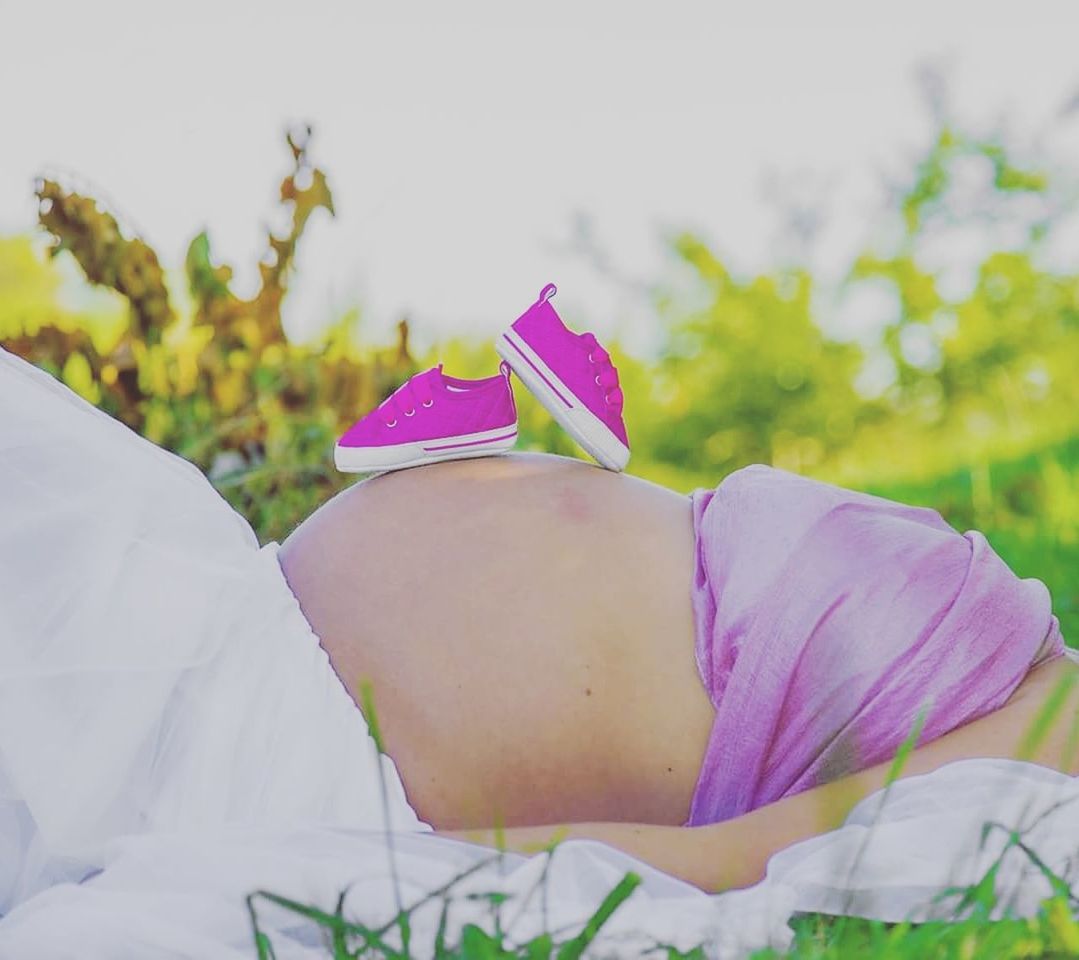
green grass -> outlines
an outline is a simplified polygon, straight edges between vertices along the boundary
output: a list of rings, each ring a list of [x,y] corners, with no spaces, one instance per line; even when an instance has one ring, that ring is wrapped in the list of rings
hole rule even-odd
[[[1062,879],[1051,876],[1057,894],[1043,902],[1036,917],[989,919],[994,902],[994,883],[1003,852],[976,885],[952,892],[957,905],[955,920],[920,923],[893,923],[817,914],[795,915],[789,922],[795,940],[787,953],[765,948],[752,954],[752,960],[972,960],[976,958],[1062,958],[1079,956],[1079,923],[1075,914],[1076,904]],[[626,873],[580,930],[561,939],[546,931],[525,942],[515,942],[503,925],[503,910],[511,900],[500,893],[468,894],[467,899],[488,901],[492,919],[487,928],[471,923],[463,925],[456,941],[446,936],[454,886],[498,857],[485,860],[379,926],[345,918],[343,892],[332,911],[297,902],[262,890],[247,898],[258,960],[275,960],[274,944],[258,925],[257,906],[265,900],[315,924],[323,932],[327,959],[350,960],[360,957],[399,960],[421,956],[411,951],[413,913],[433,900],[441,902],[440,919],[432,955],[439,960],[577,960],[593,942],[606,922],[632,894],[641,881],[636,874]],[[669,960],[702,960],[706,956],[704,944],[684,952],[656,941],[641,955]],[[1004,851],[1021,842],[1014,834]]]
[[[324,932],[328,957],[338,960],[367,957],[383,960],[403,960],[416,956],[410,949],[413,913],[433,900],[441,901],[440,921],[434,940],[434,957],[440,960],[512,960],[578,960],[590,946],[610,918],[642,881],[637,874],[628,871],[577,932],[560,937],[545,931],[524,942],[515,942],[503,924],[503,909],[512,899],[500,893],[470,894],[461,899],[486,901],[491,909],[491,930],[472,923],[463,925],[458,940],[452,941],[447,935],[449,909],[454,901],[453,887],[473,873],[497,860],[497,856],[483,861],[407,909],[400,909],[390,921],[374,926],[346,919],[343,912],[344,893],[340,896],[333,913],[264,891],[251,894],[247,900],[259,960],[272,960],[275,956],[271,940],[259,927],[257,912],[258,901],[266,901],[311,921]],[[699,947],[686,952],[657,943],[652,954],[672,960],[703,960],[704,954]]]
[[[1074,906],[1061,897],[1046,901],[1037,917],[1027,919],[1006,919],[991,921],[981,916],[955,922],[934,921],[922,924],[886,924],[873,921],[812,915],[796,918],[792,923],[795,933],[795,943],[790,953],[780,954],[767,950],[756,953],[753,960],[773,960],[780,957],[795,960],[890,960],[972,960],[976,958],[1059,958],[1079,956],[1079,927],[1073,915]]]

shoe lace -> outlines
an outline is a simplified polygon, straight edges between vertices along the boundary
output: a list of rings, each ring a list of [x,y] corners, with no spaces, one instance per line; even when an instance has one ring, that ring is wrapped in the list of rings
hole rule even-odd
[[[392,428],[396,425],[400,416],[411,417],[416,413],[417,407],[430,408],[434,403],[431,385],[425,380],[414,377],[403,384],[381,403],[377,409],[379,417],[385,426]]]
[[[604,400],[608,408],[621,416],[623,405],[623,394],[619,384],[618,372],[611,360],[609,354],[599,343],[593,333],[587,332],[582,334],[582,340],[588,347],[589,351],[588,356],[589,362],[599,367],[599,371],[595,378],[596,384],[604,388]]]

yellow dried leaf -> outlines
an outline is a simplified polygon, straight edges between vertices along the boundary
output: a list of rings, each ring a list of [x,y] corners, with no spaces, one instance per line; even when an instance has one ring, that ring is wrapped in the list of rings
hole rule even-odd
[[[82,397],[90,402],[95,404],[100,401],[100,390],[94,379],[92,370],[86,357],[80,353],[72,353],[67,359],[62,370],[62,376],[65,384]]]
[[[223,415],[230,415],[238,409],[243,401],[245,392],[245,377],[239,371],[230,371],[229,373],[216,379],[213,384],[213,396],[219,412]]]

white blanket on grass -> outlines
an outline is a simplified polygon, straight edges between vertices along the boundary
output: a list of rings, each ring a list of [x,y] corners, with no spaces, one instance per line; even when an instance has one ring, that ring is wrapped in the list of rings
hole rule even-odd
[[[1000,760],[966,760],[899,782],[859,803],[841,829],[793,846],[771,858],[766,880],[752,888],[711,897],[597,842],[566,841],[551,858],[508,855],[426,834],[394,835],[395,885],[385,835],[310,824],[301,828],[229,828],[190,833],[153,833],[119,838],[109,845],[103,871],[82,883],[55,886],[27,900],[0,921],[0,958],[67,959],[247,958],[257,956],[246,896],[261,889],[332,913],[345,888],[344,918],[375,927],[393,918],[398,900],[408,908],[478,863],[483,866],[450,889],[446,939],[457,943],[466,922],[494,930],[491,901],[468,896],[503,891],[502,922],[515,943],[525,942],[547,928],[561,941],[575,934],[627,871],[637,871],[643,882],[601,928],[588,956],[637,956],[658,943],[685,949],[701,943],[709,957],[743,957],[764,946],[783,948],[791,941],[788,919],[796,912],[842,913],[888,920],[946,918],[954,914],[960,898],[946,891],[977,884],[999,857],[996,914],[1032,915],[1053,891],[1047,874],[1014,841],[1018,838],[1079,895],[1079,781],[1034,765]],[[255,916],[280,960],[331,957],[317,923],[256,897]],[[413,956],[431,957],[445,897],[436,897],[411,913]]]

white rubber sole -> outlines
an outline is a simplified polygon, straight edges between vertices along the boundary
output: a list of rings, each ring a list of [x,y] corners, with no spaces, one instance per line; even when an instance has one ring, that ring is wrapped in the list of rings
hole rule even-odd
[[[356,473],[381,472],[450,460],[481,457],[503,453],[513,448],[517,440],[517,430],[515,425],[477,433],[380,447],[353,447],[334,444],[334,464],[339,471]]]
[[[604,467],[614,471],[622,471],[628,462],[630,451],[607,426],[582,403],[577,398],[530,347],[510,329],[500,335],[495,345],[496,352],[507,362],[518,377],[573,439]]]

